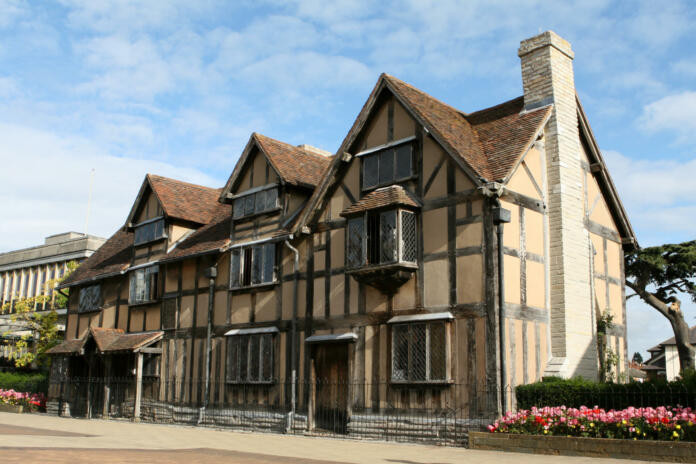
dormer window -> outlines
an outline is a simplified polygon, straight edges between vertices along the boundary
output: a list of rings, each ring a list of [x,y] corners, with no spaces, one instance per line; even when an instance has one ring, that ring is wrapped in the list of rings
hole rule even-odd
[[[377,187],[388,185],[411,178],[413,174],[413,156],[412,143],[413,137],[394,142],[385,147],[368,150],[357,155],[362,159],[362,186],[363,190],[371,189]]]
[[[273,184],[268,186],[252,189],[235,196],[233,210],[233,218],[236,219],[254,215],[270,211],[278,208],[278,190],[277,185]]]
[[[142,222],[135,226],[134,241],[134,245],[140,245],[161,239],[166,237],[165,228],[165,221],[163,217],[158,217]]]

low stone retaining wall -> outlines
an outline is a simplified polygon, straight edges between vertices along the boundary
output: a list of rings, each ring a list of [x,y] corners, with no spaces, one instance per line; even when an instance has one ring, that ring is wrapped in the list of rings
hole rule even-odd
[[[696,462],[696,442],[639,441],[612,439],[568,437],[513,434],[482,432],[469,432],[469,448],[474,449],[530,453],[537,454],[579,456],[612,458],[631,459],[664,462]]]
[[[31,409],[26,407],[22,405],[14,405],[0,404],[0,412],[19,413],[26,413],[31,412]]]

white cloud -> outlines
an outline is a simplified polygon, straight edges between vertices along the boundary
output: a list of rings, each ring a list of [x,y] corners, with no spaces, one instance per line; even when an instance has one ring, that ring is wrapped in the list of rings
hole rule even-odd
[[[150,172],[191,182],[216,187],[222,185],[226,173],[216,179],[194,168],[159,161],[112,156],[97,145],[80,137],[62,136],[24,126],[0,124],[0,137],[4,141],[0,153],[0,183],[3,187],[0,194],[4,220],[0,224],[0,234],[3,238],[1,252],[42,243],[45,236],[69,230],[80,231],[84,229],[90,170],[96,168],[89,226],[89,233],[109,237],[124,221],[146,173]]]
[[[696,76],[696,58],[689,59],[682,59],[673,63],[672,65],[672,69],[675,73],[685,76],[683,77]]]
[[[12,24],[16,20],[26,14],[26,5],[20,0],[0,0],[0,27],[6,27]]]
[[[691,144],[696,144],[696,138],[693,137],[696,130],[696,92],[692,91],[686,91],[681,93],[664,97],[645,106],[641,117],[639,121],[642,127],[651,132],[663,131],[670,131],[675,132],[678,136],[678,142],[682,143],[687,142]]]

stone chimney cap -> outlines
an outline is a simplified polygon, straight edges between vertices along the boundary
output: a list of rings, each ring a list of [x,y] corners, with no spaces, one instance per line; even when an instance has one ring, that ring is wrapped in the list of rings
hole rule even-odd
[[[332,153],[328,151],[306,144],[302,144],[297,146],[299,148],[306,151],[319,155],[326,157],[331,157]]]
[[[536,36],[524,40],[520,43],[520,47],[518,51],[518,56],[521,57],[537,49],[548,46],[552,46],[573,60],[574,56],[574,52],[572,51],[570,43],[552,31],[548,30]]]

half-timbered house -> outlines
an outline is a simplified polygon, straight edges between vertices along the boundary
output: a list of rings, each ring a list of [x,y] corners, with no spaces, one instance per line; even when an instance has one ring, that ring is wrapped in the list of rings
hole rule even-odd
[[[54,380],[73,380],[72,385],[52,384],[52,405],[94,415],[131,411],[135,416],[155,419],[360,434],[438,435],[444,422],[457,428],[471,418],[489,416],[514,405],[510,387],[549,375],[596,377],[599,365],[596,321],[607,313],[615,319],[608,346],[620,358],[619,372],[627,371],[623,266],[623,252],[638,245],[574,88],[571,45],[550,31],[521,43],[523,96],[480,111],[466,114],[391,76],[383,73],[334,156],[307,145],[294,146],[253,133],[225,187],[215,190],[148,174],[123,228],[62,284],[71,289],[66,341],[55,348]],[[414,417],[437,417],[428,433],[413,428]],[[102,379],[80,396],[75,385],[81,377]]]

